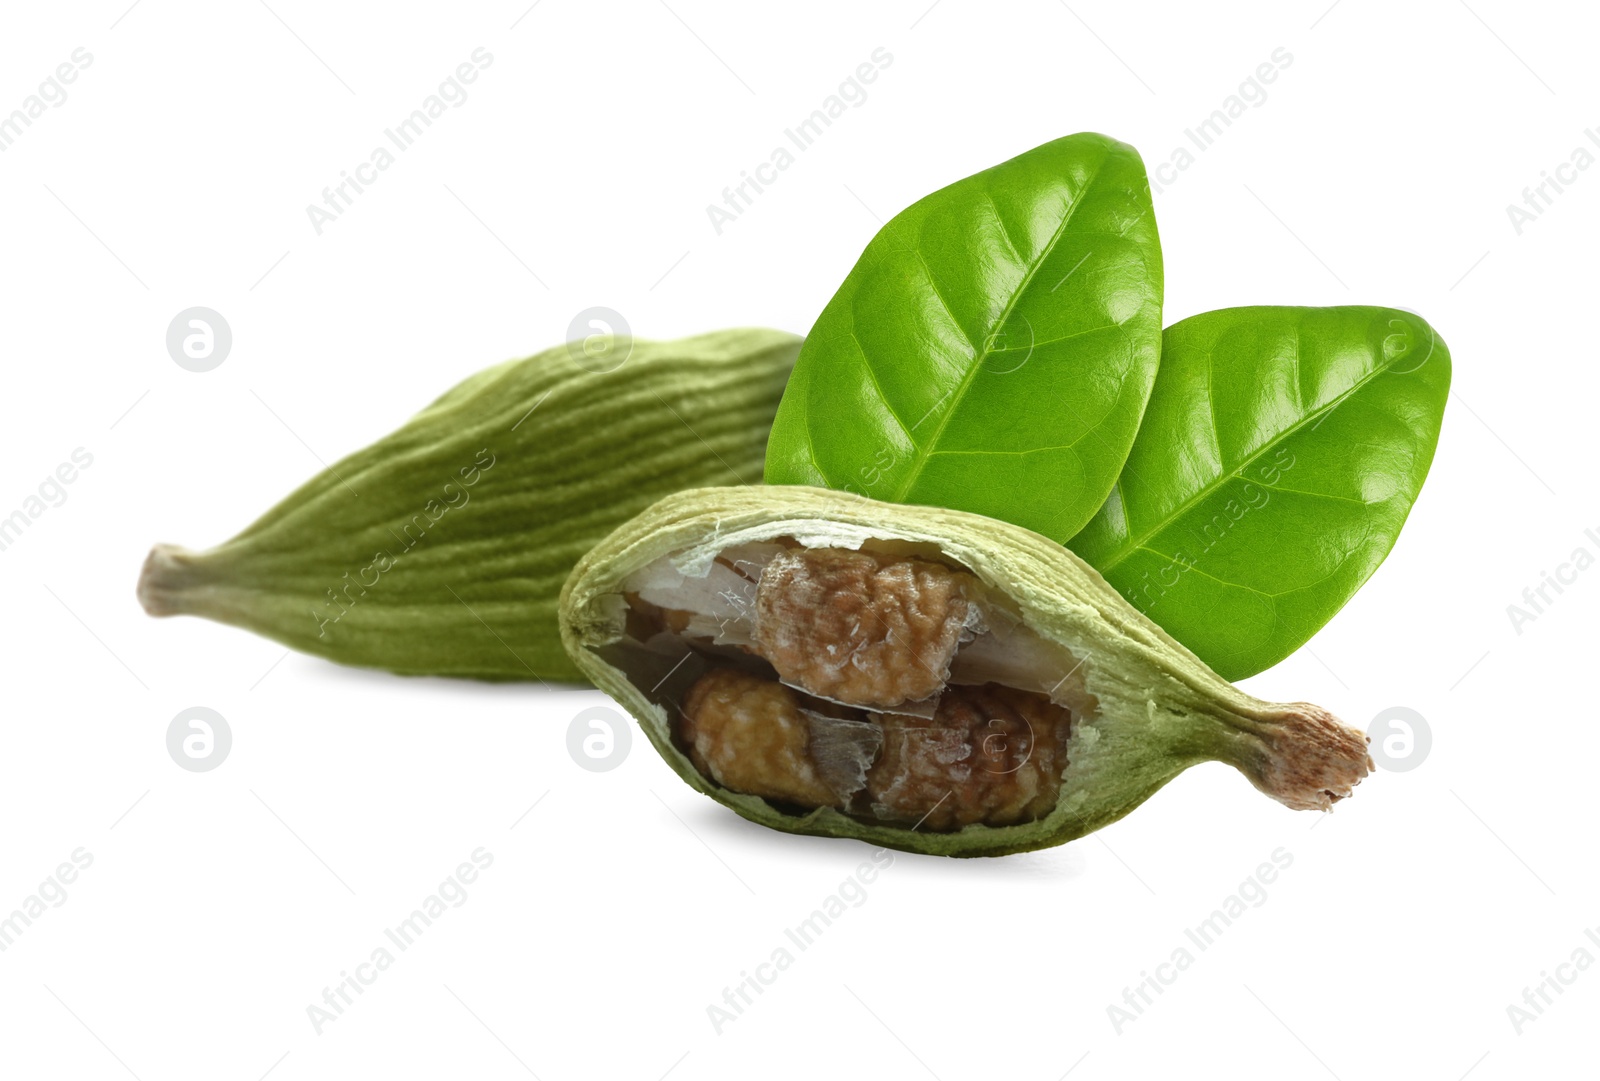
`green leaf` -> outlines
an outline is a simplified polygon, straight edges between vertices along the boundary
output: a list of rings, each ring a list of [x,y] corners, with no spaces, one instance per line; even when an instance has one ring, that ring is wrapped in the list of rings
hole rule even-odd
[[[1111,490],[1137,430],[1159,360],[1162,263],[1147,178],[1137,151],[1100,134],[1066,136],[939,190],[900,213],[876,235],[817,321],[799,357],[769,440],[766,481],[847,489],[880,499],[964,509],[1008,520],[1064,542],[1089,521]]]
[[[1115,490],[1093,521],[1068,544],[1128,599],[1227,679],[1236,680],[1263,671],[1305,642],[1341,608],[1387,556],[1418,494],[1435,451],[1450,378],[1450,352],[1422,318],[1394,308],[1243,307],[1210,312],[1178,322],[1165,331],[1160,369],[1141,427]]]

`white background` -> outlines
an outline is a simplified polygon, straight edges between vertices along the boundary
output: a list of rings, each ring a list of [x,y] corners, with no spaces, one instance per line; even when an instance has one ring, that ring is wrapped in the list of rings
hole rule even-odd
[[[1592,831],[1598,570],[1587,571],[1519,635],[1506,609],[1600,530],[1594,487],[1594,247],[1600,168],[1585,173],[1518,235],[1505,212],[1596,125],[1595,22],[1576,4],[1375,2],[1119,5],[1104,0],[775,5],[511,0],[462,6],[97,0],[0,12],[0,114],[16,107],[80,45],[94,56],[69,93],[0,155],[0,301],[5,381],[0,516],[16,509],[79,446],[94,462],[0,559],[6,701],[0,768],[0,911],[10,911],[81,846],[94,863],[0,958],[0,1073],[81,1078],[586,1077],[1153,1077],[1517,1078],[1591,1073],[1600,972],[1587,970],[1519,1034],[1506,1011],[1600,926]],[[1053,851],[980,862],[903,856],[736,1021],[715,1032],[707,1011],[870,854],[864,845],[763,832],[683,787],[640,739],[616,771],[584,772],[566,752],[568,722],[599,693],[395,678],[339,668],[228,627],[142,615],[132,585],[151,542],[219,543],[314,471],[386,432],[470,371],[560,342],[579,309],[609,304],[647,338],[753,323],[804,332],[882,220],[926,192],[1062,134],[1097,129],[1137,145],[1153,170],[1279,46],[1294,58],[1266,95],[1155,199],[1167,266],[1166,322],[1227,304],[1377,302],[1421,311],[1453,348],[1454,385],[1432,474],[1393,555],[1309,647],[1246,685],[1258,696],[1318,701],[1360,727],[1393,705],[1425,715],[1433,749],[1416,770],[1377,774],[1330,817],[1282,810],[1224,766],[1196,768],[1104,833]],[[480,845],[495,857],[468,895],[318,1036],[305,1011]],[[495,59],[455,107],[319,237],[305,212],[480,45]],[[704,211],[880,46],[894,58],[867,94],[720,236]],[[1107,1012],[1280,846],[1294,861],[1248,912],[1120,1032]],[[180,370],[164,348],[168,321],[195,304],[221,311],[235,334],[229,359],[206,375]],[[166,754],[168,721],[197,704],[227,717],[235,745],[214,773],[185,773]]]

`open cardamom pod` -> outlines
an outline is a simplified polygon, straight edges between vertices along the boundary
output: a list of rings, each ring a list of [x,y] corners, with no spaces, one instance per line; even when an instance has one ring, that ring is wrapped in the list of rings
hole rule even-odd
[[[1230,685],[1128,603],[1093,570],[1058,543],[1020,527],[960,511],[883,503],[846,493],[806,487],[768,486],[691,490],[668,496],[606,537],[578,563],[562,594],[561,624],[565,645],[588,678],[632,712],[659,753],[688,784],[753,821],[788,832],[850,837],[893,848],[953,856],[999,855],[1061,844],[1121,818],[1191,764],[1217,759],[1237,767],[1261,791],[1294,809],[1328,809],[1371,769],[1364,736],[1314,705],[1264,703]]]
[[[191,614],[233,624],[330,660],[409,674],[508,680],[583,678],[560,644],[556,608],[561,585],[580,556],[611,530],[667,493],[693,487],[754,481],[761,475],[767,432],[802,339],[776,330],[738,328],[669,342],[632,341],[615,371],[586,371],[566,345],[483,371],[461,383],[390,435],[315,476],[231,540],[201,553],[163,544],[151,550],[138,586],[138,598],[151,615]]]

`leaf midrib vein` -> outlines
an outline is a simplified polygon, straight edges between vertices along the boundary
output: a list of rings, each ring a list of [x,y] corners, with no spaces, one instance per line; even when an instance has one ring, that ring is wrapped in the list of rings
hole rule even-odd
[[[1049,258],[1104,169],[1111,155],[1109,149],[1097,164],[1050,239],[1020,284],[1013,292],[1004,310],[991,326],[996,327],[1004,326],[1019,300],[1028,290],[1035,276]],[[991,353],[968,341],[975,349],[968,369],[927,444],[929,448],[937,447],[945,429]],[[914,443],[916,454],[916,467],[900,486],[895,496],[895,501],[903,501],[920,478],[931,456],[931,451],[925,452],[921,446]],[[912,244],[914,249],[927,268],[919,244]],[[927,267],[931,286],[938,292],[931,269]]]
[[[1379,376],[1388,372],[1393,365],[1394,360],[1389,360],[1377,367],[1342,393],[1262,445],[1260,449],[1226,473],[1204,486],[1155,526],[1145,531],[1136,538],[1130,537],[1116,558],[1093,565],[1104,575],[1147,544],[1153,538],[1221,488],[1226,483],[1233,480],[1267,453],[1298,432],[1313,420],[1332,411]]]

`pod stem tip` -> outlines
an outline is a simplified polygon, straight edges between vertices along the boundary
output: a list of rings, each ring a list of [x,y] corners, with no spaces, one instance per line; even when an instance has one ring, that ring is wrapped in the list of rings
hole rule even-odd
[[[194,553],[181,546],[169,544],[156,544],[151,549],[143,565],[136,590],[139,602],[147,614],[154,616],[169,616],[185,611],[177,601],[186,583],[189,560]]]

